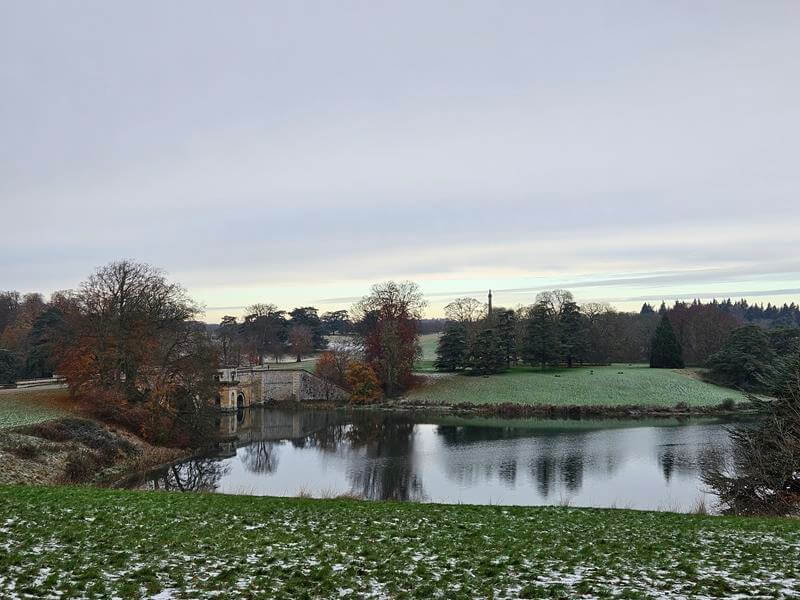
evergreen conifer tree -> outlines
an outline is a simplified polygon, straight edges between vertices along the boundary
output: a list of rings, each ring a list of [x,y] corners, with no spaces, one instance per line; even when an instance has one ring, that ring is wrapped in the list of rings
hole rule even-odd
[[[514,311],[510,309],[500,308],[495,308],[493,312],[492,321],[492,325],[496,330],[503,348],[504,358],[507,368],[510,368],[511,364],[517,360],[516,325],[516,315]]]
[[[767,375],[775,359],[775,355],[770,343],[770,336],[765,330],[756,325],[746,325],[732,331],[721,350],[711,356],[708,360],[708,365],[711,369],[710,375],[713,380],[732,387],[738,387],[748,390],[757,390],[763,387],[762,379]],[[788,350],[792,349],[790,344]]]
[[[651,341],[650,368],[683,368],[684,364],[681,347],[679,342],[675,335],[667,314],[663,314],[660,322]]]
[[[456,323],[450,323],[438,341],[436,353],[437,357],[433,365],[437,371],[450,372],[462,369],[466,366],[468,355],[467,336],[465,328],[462,324]]]
[[[507,356],[503,341],[497,330],[493,328],[484,328],[478,333],[470,353],[470,365],[473,374],[484,375],[499,373],[507,369]]]
[[[574,360],[582,361],[588,350],[588,337],[589,333],[586,319],[575,302],[570,300],[562,304],[559,320],[559,338],[562,355],[568,367],[572,367]]]
[[[532,365],[539,364],[544,368],[547,363],[560,359],[560,344],[557,319],[555,315],[546,303],[538,302],[530,309],[523,348],[523,360]]]

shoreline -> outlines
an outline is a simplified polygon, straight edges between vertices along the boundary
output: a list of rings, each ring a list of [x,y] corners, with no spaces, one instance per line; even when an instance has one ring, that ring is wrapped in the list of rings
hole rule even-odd
[[[564,418],[571,419],[613,417],[635,420],[643,418],[671,418],[755,416],[763,413],[742,403],[740,408],[729,409],[719,406],[673,407],[638,405],[555,405],[510,403],[477,405],[469,403],[449,404],[413,402],[401,398],[376,404],[362,405],[310,402],[306,403],[289,402],[255,405],[249,408],[261,408],[283,410],[355,410],[398,411],[414,413],[436,413],[486,417],[487,416],[503,417],[511,419],[535,417]]]
[[[416,411],[430,411],[472,416],[493,416],[511,418],[522,418],[540,416],[544,417],[573,419],[603,417],[629,418],[633,420],[641,418],[684,418],[706,416],[725,416],[729,417],[760,414],[757,410],[744,408],[727,409],[719,406],[675,407],[636,405],[576,405],[527,404],[509,403],[479,405],[468,403],[443,405],[435,403],[409,402],[402,399],[381,405],[382,408]]]

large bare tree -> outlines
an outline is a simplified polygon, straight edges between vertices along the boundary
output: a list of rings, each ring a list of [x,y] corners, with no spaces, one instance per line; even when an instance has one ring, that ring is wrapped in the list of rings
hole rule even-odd
[[[445,315],[448,320],[463,324],[469,324],[477,322],[484,318],[486,313],[486,305],[471,297],[464,297],[462,298],[457,298],[447,304],[444,308]]]
[[[202,324],[196,321],[201,309],[178,284],[167,281],[163,272],[149,265],[125,260],[101,267],[83,283],[76,294],[64,306],[66,325],[63,337],[56,343],[60,371],[66,376],[72,391],[88,398],[114,398],[129,405],[142,404],[168,417],[172,426],[180,422],[194,428],[194,420],[212,397],[217,353],[213,348]]]

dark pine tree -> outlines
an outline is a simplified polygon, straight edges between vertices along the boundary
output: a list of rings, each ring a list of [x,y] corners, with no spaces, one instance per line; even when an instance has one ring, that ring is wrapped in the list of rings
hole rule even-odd
[[[736,329],[731,332],[721,350],[711,356],[708,360],[711,378],[719,383],[752,391],[762,389],[763,381],[775,359],[774,351],[770,344],[770,335],[763,329],[756,325],[747,325]],[[791,340],[776,339],[778,343],[786,342],[789,355],[793,349]]]
[[[470,365],[472,373],[478,375],[485,375],[503,372],[507,369],[507,356],[503,341],[496,329],[492,328],[486,328],[481,330],[476,338],[470,353]]]
[[[794,353],[800,353],[800,328],[779,326],[768,331],[771,348],[777,356],[782,357]]]
[[[21,361],[17,355],[8,350],[0,349],[0,384],[7,384],[14,383],[18,378],[21,371]]]
[[[523,347],[523,360],[532,366],[540,364],[543,369],[548,362],[559,361],[561,354],[558,324],[556,317],[546,303],[540,302],[531,308],[528,319]]]
[[[37,318],[27,338],[28,353],[25,362],[25,376],[31,378],[44,378],[52,376],[56,367],[54,353],[55,342],[59,337],[63,337],[66,325],[62,311],[54,306],[48,306]]]
[[[438,341],[436,353],[437,357],[433,365],[437,371],[447,372],[451,372],[462,369],[466,366],[468,357],[467,334],[463,325],[458,323],[449,323]]]
[[[660,322],[655,331],[651,344],[650,363],[650,367],[655,368],[683,368],[684,364],[681,347],[676,337],[671,324],[667,315],[663,314]]]
[[[512,363],[517,361],[516,340],[516,315],[513,310],[502,308],[494,308],[492,315],[492,326],[496,329],[504,350],[505,360],[507,368],[510,368]]]
[[[559,337],[562,355],[569,368],[571,368],[576,360],[582,362],[588,352],[589,340],[589,331],[586,317],[581,313],[577,304],[571,300],[565,302],[561,308],[559,320]]]

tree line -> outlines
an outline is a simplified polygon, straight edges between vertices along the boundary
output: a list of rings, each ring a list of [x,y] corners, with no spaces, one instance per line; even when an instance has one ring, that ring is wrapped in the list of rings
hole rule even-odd
[[[203,439],[212,420],[217,370],[222,365],[261,364],[290,353],[299,361],[306,354],[326,349],[328,335],[349,335],[346,342],[334,346],[318,360],[318,371],[350,390],[356,402],[371,402],[383,396],[395,396],[411,386],[413,365],[420,353],[417,337],[426,320],[421,317],[425,304],[417,284],[406,282],[377,284],[350,312],[341,310],[318,315],[316,307],[300,307],[287,312],[265,303],[252,305],[241,320],[227,316],[214,328],[199,321],[202,311],[181,286],[171,281],[156,267],[130,261],[118,261],[97,269],[75,290],[55,292],[47,303],[41,294],[0,293],[0,383],[10,383],[25,377],[48,377],[56,373],[66,377],[71,396],[98,417],[121,425],[156,443],[191,444]]]
[[[569,290],[540,292],[531,306],[492,309],[472,298],[459,298],[445,306],[446,320],[423,319],[425,302],[418,286],[409,281],[377,283],[352,309],[322,313],[310,305],[284,311],[269,303],[253,304],[241,320],[227,315],[218,326],[200,323],[201,309],[178,284],[174,284],[153,266],[122,260],[99,268],[75,290],[53,293],[48,302],[39,294],[0,293],[0,384],[26,377],[46,377],[57,372],[67,377],[71,393],[146,433],[187,439],[215,389],[214,376],[220,365],[261,364],[290,354],[297,359],[319,351],[316,373],[349,390],[355,403],[400,395],[414,383],[413,365],[420,357],[418,334],[443,327],[435,363],[437,370],[487,374],[501,372],[518,363],[541,366],[651,361],[652,366],[710,365],[710,376],[721,383],[754,389],[777,357],[786,355],[797,343],[797,321],[796,305],[753,307],[745,302],[676,302],[672,307],[644,304],[639,312],[621,312],[603,303],[577,304]],[[330,345],[327,337],[346,336]]]
[[[798,330],[797,307],[793,302],[779,309],[770,305],[766,308],[749,306],[746,301],[676,302],[669,308],[663,302],[658,310],[646,302],[638,312],[619,312],[608,304],[592,302],[578,305],[568,290],[552,290],[538,294],[533,305],[512,309],[500,307],[488,312],[488,305],[471,298],[458,298],[445,307],[447,322],[437,349],[436,368],[441,371],[461,371],[477,374],[499,373],[518,363],[542,366],[648,362],[655,367],[707,366],[723,349],[733,331],[748,324],[764,335],[782,339]],[[764,315],[776,317],[768,320]]]
[[[240,322],[234,316],[224,316],[219,326],[213,329],[213,334],[220,347],[220,359],[223,365],[236,366],[243,364],[261,364],[270,359],[276,362],[289,353],[299,362],[305,356],[324,348],[326,344],[325,335],[331,331],[338,331],[349,325],[346,313],[344,315],[328,313],[320,317],[316,308],[308,306],[296,308],[288,312],[279,309],[273,304],[260,303],[248,307],[248,312]]]

